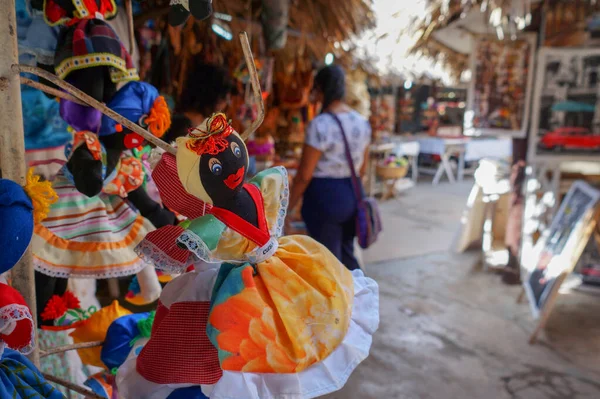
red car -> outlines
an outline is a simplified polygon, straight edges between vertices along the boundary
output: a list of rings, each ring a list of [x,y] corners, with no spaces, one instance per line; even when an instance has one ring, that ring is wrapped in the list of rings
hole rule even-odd
[[[591,150],[600,149],[600,135],[590,133],[589,129],[581,127],[561,127],[545,134],[540,140],[540,147],[549,150],[554,150],[559,151],[563,149],[580,149]]]

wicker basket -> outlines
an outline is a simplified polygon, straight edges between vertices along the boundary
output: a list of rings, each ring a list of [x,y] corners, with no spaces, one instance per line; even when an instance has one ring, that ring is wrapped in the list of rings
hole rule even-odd
[[[377,175],[382,179],[400,179],[405,177],[408,172],[408,166],[393,166],[387,167],[389,166],[376,165],[376,171]]]

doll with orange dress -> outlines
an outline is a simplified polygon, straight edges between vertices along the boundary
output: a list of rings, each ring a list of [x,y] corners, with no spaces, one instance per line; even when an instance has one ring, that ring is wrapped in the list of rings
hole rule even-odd
[[[187,193],[212,207],[208,213],[180,224],[149,233],[137,248],[138,255],[158,268],[170,271],[182,271],[191,260],[197,262],[195,271],[181,275],[166,286],[160,298],[150,338],[137,357],[131,357],[118,369],[117,378],[118,393],[125,398],[164,399],[181,389],[197,386],[211,399],[286,398],[314,398],[340,389],[358,364],[368,356],[373,335],[378,325],[378,286],[360,271],[349,271],[323,246],[308,236],[284,236],[283,231],[289,196],[287,172],[281,167],[267,169],[245,183],[249,155],[243,139],[229,124],[224,114],[215,114],[185,137],[178,139],[176,156],[177,178]]]

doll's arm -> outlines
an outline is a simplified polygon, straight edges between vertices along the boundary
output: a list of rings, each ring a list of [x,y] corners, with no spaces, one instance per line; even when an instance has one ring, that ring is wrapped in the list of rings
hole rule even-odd
[[[176,217],[172,212],[164,208],[159,204],[151,199],[142,186],[128,194],[128,198],[135,207],[140,211],[141,215],[148,219],[156,228],[159,228],[168,225],[174,225],[176,222]]]
[[[97,195],[101,192],[103,186],[102,165],[102,160],[96,160],[86,146],[79,146],[72,154],[66,166],[73,177],[76,189],[83,194],[89,197],[93,197]]]

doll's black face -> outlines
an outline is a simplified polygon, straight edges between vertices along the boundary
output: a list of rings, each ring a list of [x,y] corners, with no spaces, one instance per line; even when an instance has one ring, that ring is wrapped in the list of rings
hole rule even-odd
[[[219,204],[229,200],[234,197],[241,189],[247,173],[248,157],[246,148],[242,140],[236,135],[231,134],[227,137],[228,147],[226,150],[216,155],[212,155],[206,154],[201,157],[199,169],[200,177],[203,186],[215,205],[219,206]]]

